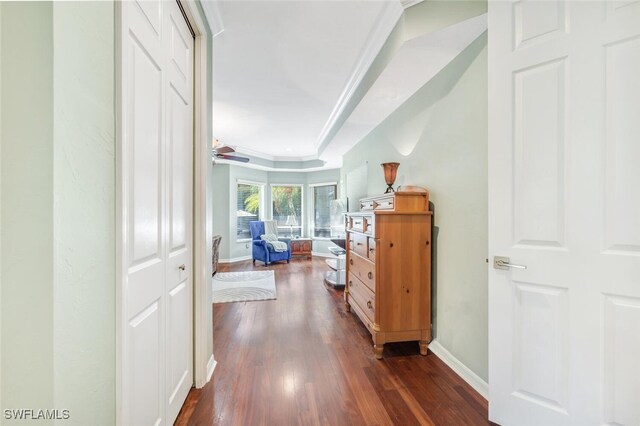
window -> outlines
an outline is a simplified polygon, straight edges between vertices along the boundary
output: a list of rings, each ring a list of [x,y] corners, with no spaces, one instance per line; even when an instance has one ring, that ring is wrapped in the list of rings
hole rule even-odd
[[[313,237],[330,238],[331,236],[331,204],[337,197],[337,184],[331,184],[327,185],[313,186]]]
[[[278,231],[278,236],[283,237],[302,236],[302,186],[298,185],[272,185],[272,214],[273,220],[277,221]]]
[[[248,222],[253,221],[260,220],[263,204],[263,185],[259,184],[244,182],[238,182],[237,187],[237,202],[236,206],[237,226],[237,240],[251,239],[251,235]]]

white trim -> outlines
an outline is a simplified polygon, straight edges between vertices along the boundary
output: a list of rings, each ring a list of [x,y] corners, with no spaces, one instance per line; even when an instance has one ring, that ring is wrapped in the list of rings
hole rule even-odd
[[[251,255],[246,255],[248,256],[243,256],[234,258],[226,259],[219,259],[218,262],[223,264],[232,263],[249,260],[253,259]]]
[[[212,37],[215,37],[222,33],[225,29],[221,14],[218,7],[217,1],[202,1],[200,3],[205,14],[205,16],[210,26],[212,33]],[[187,0],[187,2],[191,2],[193,0]]]
[[[124,370],[123,362],[124,340],[126,328],[124,286],[126,281],[125,237],[126,212],[124,210],[124,203],[123,196],[124,192],[122,144],[125,136],[123,107],[124,97],[122,82],[125,73],[123,57],[123,32],[125,16],[121,2],[115,2],[115,119],[116,128],[115,159],[115,178],[116,182],[115,195],[116,220],[115,227],[115,269],[116,286],[115,293],[116,315],[115,338],[115,419],[116,425],[125,425],[124,417],[127,401],[123,398]]]
[[[435,340],[429,344],[429,349],[458,375],[483,397],[488,400],[489,394],[489,386],[487,382],[482,379],[440,344]]]
[[[235,146],[236,153],[249,155],[251,156],[260,158],[271,161],[275,161],[275,156],[257,151],[247,148],[239,146]]]
[[[335,258],[337,257],[330,253],[328,253],[316,252],[312,251],[312,256],[314,256],[326,258]]]
[[[320,133],[316,142],[316,147],[319,155],[332,130],[340,125],[339,120],[359,87],[366,74],[383,47],[396,24],[405,11],[399,2],[387,2],[380,12],[373,27],[372,32],[367,36],[368,42],[364,47],[362,53],[350,75],[349,79],[321,132]]]
[[[265,186],[266,184],[266,182],[260,182],[247,180],[239,178],[235,180],[237,184],[241,184],[257,186]]]
[[[404,9],[406,9],[417,4],[421,3],[424,0],[399,0]]]
[[[308,155],[300,156],[293,156],[273,155],[269,154],[249,148],[247,148],[240,146],[235,146],[236,153],[244,154],[274,162],[281,161],[303,162],[307,161],[318,160],[319,158],[317,153]]]
[[[217,365],[217,360],[216,362],[212,353],[207,364],[207,373],[206,382],[208,383],[213,375],[215,369]]]
[[[338,185],[338,182],[336,181],[332,181],[334,182],[329,182],[315,183],[309,184],[307,185],[311,188],[315,187],[324,186]]]
[[[207,185],[210,185],[207,178],[210,161],[210,142],[208,138],[208,123],[207,118],[211,115],[207,101],[207,78],[208,42],[205,23],[200,16],[195,1],[191,0],[182,0],[182,5],[195,33],[194,60],[194,126],[195,130],[194,139],[195,158],[194,163],[194,217],[193,254],[194,264],[193,287],[194,295],[193,322],[194,386],[201,389],[208,381],[208,368],[210,360],[215,358],[213,354],[208,353],[208,336],[209,330],[206,311],[211,309],[210,301],[206,297],[207,289],[211,284],[212,266],[210,260],[210,245],[212,235],[208,235],[207,222]]]
[[[252,169],[271,172],[293,172],[304,173],[338,169],[341,167],[342,157],[340,157],[338,161],[327,166],[326,163],[322,166],[306,168],[303,169],[299,168],[280,168],[251,163],[242,163],[235,161],[216,158],[211,161],[215,164],[230,165]]]

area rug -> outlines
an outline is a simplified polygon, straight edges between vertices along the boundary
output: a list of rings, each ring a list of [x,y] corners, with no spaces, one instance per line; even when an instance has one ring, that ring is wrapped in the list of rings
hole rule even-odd
[[[274,271],[251,271],[229,272],[222,272],[216,273],[213,279],[213,303],[220,303],[252,301],[276,299],[276,292]]]

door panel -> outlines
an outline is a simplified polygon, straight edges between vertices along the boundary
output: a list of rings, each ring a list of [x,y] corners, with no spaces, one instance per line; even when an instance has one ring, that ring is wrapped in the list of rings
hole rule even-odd
[[[605,369],[604,378],[604,423],[609,424],[634,425],[640,418],[640,405],[636,402],[640,391],[640,381],[636,374],[630,373],[640,371],[640,357],[636,356],[640,353],[640,298],[629,298],[604,295],[604,302],[604,360],[603,364]]]
[[[640,217],[640,175],[637,171],[640,157],[640,144],[638,140],[640,133],[640,120],[638,120],[638,111],[640,92],[640,37],[636,37],[605,46],[607,128],[606,133],[606,173],[605,177],[606,199],[606,249],[625,251],[631,253],[640,254],[640,227],[634,226]]]
[[[502,425],[529,425],[640,424],[637,396],[640,391],[639,361],[640,309],[640,191],[640,147],[638,143],[640,100],[640,2],[577,2],[489,1],[489,256],[508,256],[511,264],[524,265],[527,269],[489,270],[489,355],[490,419]]]
[[[192,308],[193,304],[192,287],[192,207],[193,177],[192,173],[193,153],[193,39],[177,5],[173,2],[167,6],[165,25],[168,37],[167,52],[167,107],[166,120],[168,179],[168,209],[169,215],[167,289],[168,298],[167,321],[167,385],[165,399],[167,406],[167,419],[172,423],[176,418],[193,382],[192,355]]]
[[[514,114],[513,118],[514,138],[514,160],[515,180],[514,202],[515,240],[516,244],[557,247],[564,246],[564,184],[564,167],[565,111],[564,105],[566,64],[564,58],[514,71]]]
[[[122,401],[123,423],[127,425],[164,425],[173,423],[193,382],[192,371],[192,232],[193,142],[193,40],[176,2],[121,2],[123,71],[122,78],[122,193],[124,238],[123,247],[126,270],[123,294],[125,325],[122,340]]]

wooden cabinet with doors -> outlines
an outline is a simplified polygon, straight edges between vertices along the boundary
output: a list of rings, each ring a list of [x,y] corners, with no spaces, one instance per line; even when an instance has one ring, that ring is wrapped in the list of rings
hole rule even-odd
[[[344,295],[347,307],[357,315],[372,335],[374,355],[381,360],[385,342],[418,341],[421,355],[426,355],[428,343],[431,338],[431,225],[432,215],[428,208],[429,202],[428,192],[397,192],[393,194],[367,198],[360,201],[360,211],[346,214],[347,246],[347,282]]]
[[[291,250],[291,256],[304,256],[310,260],[312,253],[312,240],[308,238],[296,238],[291,240],[290,244]]]

